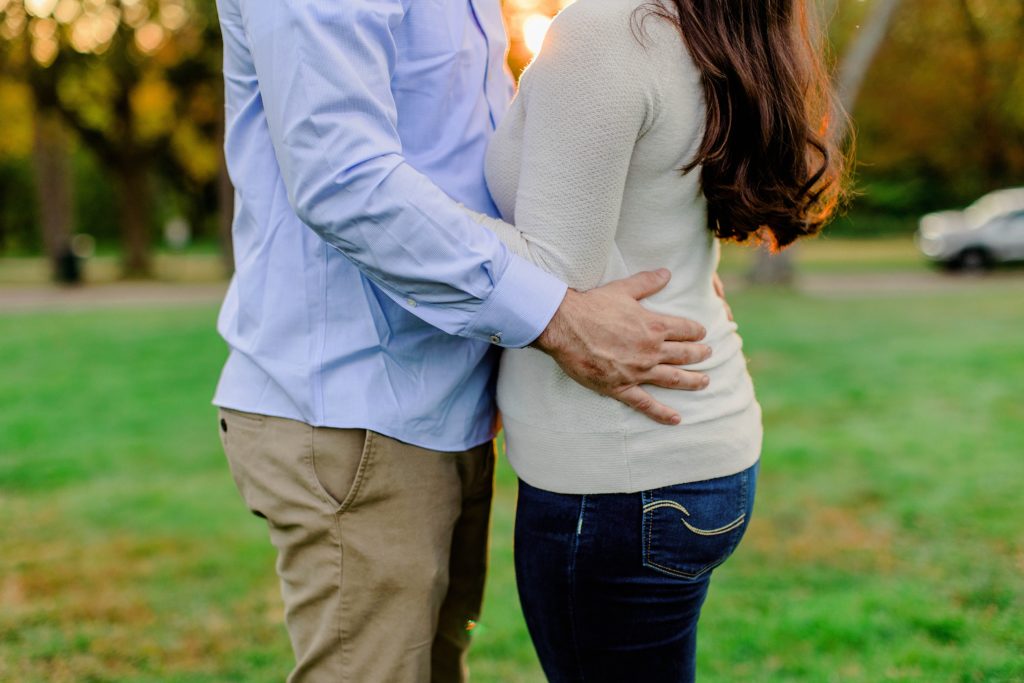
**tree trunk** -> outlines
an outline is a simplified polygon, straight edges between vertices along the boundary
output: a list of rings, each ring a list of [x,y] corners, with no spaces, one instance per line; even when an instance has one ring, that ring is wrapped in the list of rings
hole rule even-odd
[[[776,285],[787,286],[792,284],[795,278],[794,250],[798,247],[792,246],[779,253],[772,253],[768,246],[764,245],[757,249],[752,267],[747,274],[748,283],[763,285]]]
[[[1000,180],[1008,176],[1011,165],[1006,152],[1011,147],[1006,144],[1007,136],[1003,129],[999,111],[1000,103],[998,94],[996,70],[985,35],[967,0],[960,0],[959,7],[964,23],[967,40],[972,52],[975,63],[976,74],[972,81],[974,93],[974,109],[973,116],[976,128],[976,148],[981,154],[981,165],[985,173],[985,190],[996,188]]]
[[[70,249],[73,215],[72,177],[70,160],[68,135],[58,115],[50,110],[37,111],[34,122],[33,164],[43,246],[51,267],[51,276],[55,281],[72,284],[79,281],[76,263]]]
[[[873,61],[883,43],[895,14],[902,0],[876,0],[861,28],[840,61],[836,85],[839,101],[844,111],[852,114],[868,72]],[[840,141],[847,133],[844,116],[839,116],[836,121],[840,124],[833,128],[833,133]]]
[[[133,157],[129,156],[122,159],[114,171],[119,189],[119,217],[122,247],[122,275],[128,278],[146,278],[152,276],[151,248],[152,240],[151,212],[152,208],[152,189],[145,165],[137,162]]]

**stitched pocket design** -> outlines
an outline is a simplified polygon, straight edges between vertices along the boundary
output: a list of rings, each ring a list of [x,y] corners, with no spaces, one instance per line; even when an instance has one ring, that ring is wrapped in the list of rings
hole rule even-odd
[[[693,533],[704,536],[713,536],[723,534],[733,530],[741,526],[744,522],[746,518],[746,513],[741,513],[735,520],[723,526],[713,529],[701,529],[692,525],[685,517],[681,519],[682,524]],[[673,501],[663,500],[651,502],[643,507],[644,512],[648,512],[665,507],[676,509],[686,516],[690,515],[689,511],[681,505]]]
[[[727,560],[742,538],[749,520],[755,472],[749,471],[727,477],[679,485],[643,492],[643,563],[649,568],[681,579],[692,580],[699,578]]]

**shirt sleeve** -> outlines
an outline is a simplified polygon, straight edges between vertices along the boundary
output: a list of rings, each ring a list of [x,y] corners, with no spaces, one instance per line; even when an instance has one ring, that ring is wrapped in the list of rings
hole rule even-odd
[[[631,35],[629,16],[596,3],[585,3],[567,8],[556,18],[534,63],[524,72],[519,95],[524,114],[521,165],[515,203],[515,227],[479,213],[473,213],[473,218],[492,231],[516,253],[564,280],[570,286],[584,291],[600,285],[614,246],[630,163],[638,139],[649,125],[656,95],[655,79],[649,72],[642,45]]]
[[[397,112],[390,85],[398,54],[393,32],[404,16],[402,0],[241,0],[240,17],[256,76],[272,142],[291,204],[299,218],[345,256],[403,308],[446,332],[511,347],[526,346],[542,332],[565,296],[566,284],[510,252],[498,239],[461,211],[454,201],[404,159],[397,129]]]

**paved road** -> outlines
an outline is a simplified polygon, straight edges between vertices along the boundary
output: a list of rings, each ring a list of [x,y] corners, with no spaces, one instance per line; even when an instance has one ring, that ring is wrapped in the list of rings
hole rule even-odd
[[[55,311],[65,310],[70,311],[125,307],[146,308],[202,304],[214,304],[222,300],[227,287],[226,283],[187,284],[150,282],[126,282],[120,283],[71,287],[41,286],[10,286],[0,288],[0,312]]]
[[[146,308],[202,304],[215,305],[223,299],[226,283],[189,284],[148,282],[126,282],[71,288],[62,288],[51,286],[0,286],[0,313],[39,311],[69,311],[124,307]],[[840,298],[879,295],[918,295],[944,292],[1005,290],[1010,289],[1024,293],[1024,272],[1018,270],[978,276],[954,275],[928,271],[908,272],[834,274],[814,273],[801,274],[796,289],[810,296],[829,298]],[[741,277],[726,277],[727,288],[734,291],[746,287]]]
[[[917,271],[866,273],[804,273],[799,276],[797,288],[808,295],[825,298],[837,298],[885,295],[908,296],[940,293],[970,291],[981,293],[992,290],[1024,292],[1024,270],[1008,270],[988,274],[970,275],[929,271]]]

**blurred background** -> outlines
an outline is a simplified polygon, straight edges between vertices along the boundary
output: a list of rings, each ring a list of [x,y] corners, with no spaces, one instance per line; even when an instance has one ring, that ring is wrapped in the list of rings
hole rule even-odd
[[[852,115],[856,140],[855,199],[824,236],[776,256],[729,244],[721,263],[765,412],[767,433],[758,510],[743,547],[717,575],[702,624],[700,667],[704,681],[1024,681],[1024,270],[1024,143],[1024,4],[1018,0],[814,0],[828,34],[840,97]],[[265,528],[244,510],[224,465],[209,401],[226,352],[213,327],[229,272],[232,189],[224,170],[220,39],[214,0],[0,0],[0,563],[0,681],[280,681],[291,661]],[[510,560],[515,478],[503,464],[499,474],[488,601],[472,655],[476,681],[542,681],[518,609]],[[540,47],[550,19],[567,2],[505,0],[512,71],[518,75]]]

